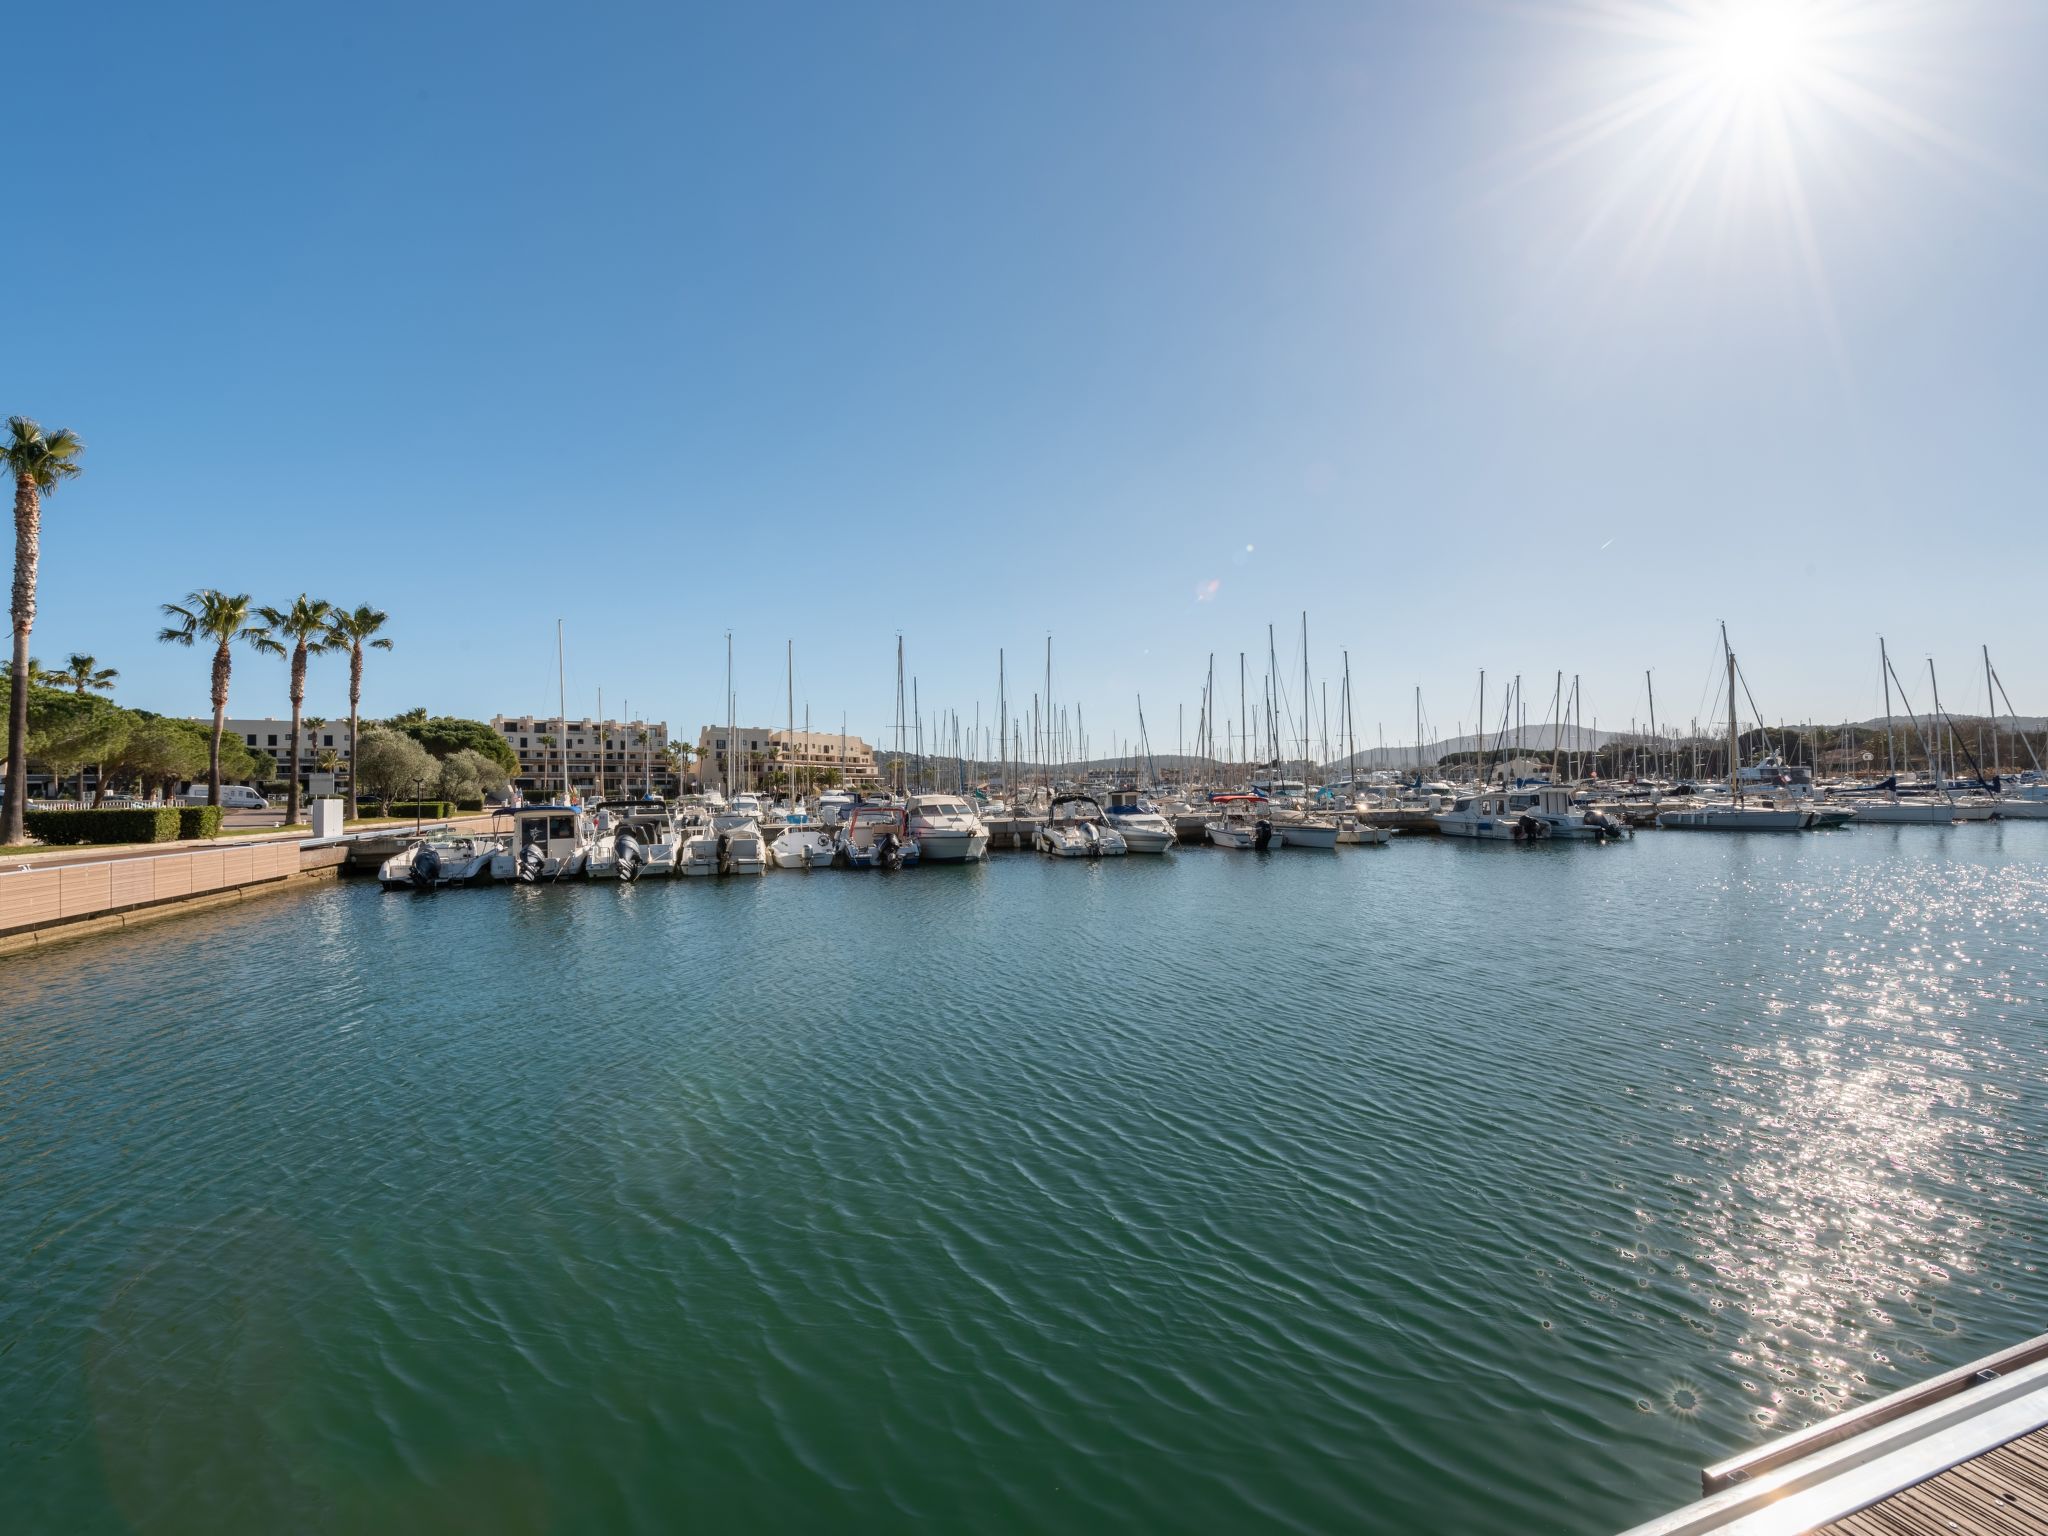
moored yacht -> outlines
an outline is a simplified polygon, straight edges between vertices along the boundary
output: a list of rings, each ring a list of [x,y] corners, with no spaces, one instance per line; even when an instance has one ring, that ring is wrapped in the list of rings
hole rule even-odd
[[[434,890],[444,886],[489,881],[492,877],[492,857],[504,850],[499,839],[443,835],[415,840],[380,866],[378,879],[385,890]]]
[[[826,868],[833,862],[836,852],[832,836],[800,808],[792,808],[784,814],[784,830],[770,843],[770,853],[777,868],[794,869]]]
[[[738,796],[730,808],[715,812],[711,818],[711,829],[716,838],[719,874],[764,874],[767,865],[766,844],[756,816],[740,808]]]
[[[1110,823],[1123,836],[1129,853],[1158,854],[1166,852],[1178,840],[1175,824],[1163,811],[1136,789],[1118,789],[1110,792],[1104,811]]]
[[[906,820],[908,835],[917,843],[923,863],[976,861],[986,857],[990,839],[989,830],[966,801],[954,794],[939,793],[910,796]]]
[[[1210,799],[1216,813],[1205,825],[1205,835],[1210,843],[1221,848],[1245,851],[1264,851],[1270,847],[1273,839],[1273,825],[1268,814],[1269,807],[1263,796],[1252,794],[1217,794]]]
[[[899,869],[919,862],[919,847],[908,834],[902,811],[890,805],[857,805],[848,810],[842,822],[837,839],[837,856],[850,869]]]
[[[1547,830],[1542,822],[1522,810],[1510,809],[1510,794],[1502,789],[1458,796],[1447,811],[1438,811],[1432,816],[1440,835],[1477,840],[1525,841],[1544,836]]]
[[[677,872],[681,838],[676,822],[665,804],[657,800],[600,803],[597,814],[597,833],[584,870],[589,879],[616,879],[628,884],[644,875],[669,878]]]
[[[1037,842],[1040,851],[1058,857],[1097,857],[1123,855],[1129,850],[1125,838],[1107,819],[1100,803],[1091,795],[1079,791],[1054,795],[1047,810],[1045,823],[1038,829]]]
[[[532,884],[582,876],[595,835],[590,816],[579,807],[568,805],[523,806],[513,813],[514,824],[510,848],[500,847],[490,858],[490,871],[493,878]]]

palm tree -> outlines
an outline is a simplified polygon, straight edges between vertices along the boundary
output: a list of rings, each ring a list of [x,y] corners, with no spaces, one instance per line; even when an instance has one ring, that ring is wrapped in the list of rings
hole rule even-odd
[[[239,639],[260,650],[282,650],[263,626],[250,623],[251,601],[249,594],[227,594],[210,588],[189,593],[184,604],[163,604],[163,613],[175,622],[160,631],[159,641],[190,646],[202,638],[212,641],[215,647],[211,670],[211,699],[213,712],[208,771],[208,805],[220,806],[222,740],[231,673],[231,644]]]
[[[0,441],[0,461],[15,479],[15,559],[12,592],[12,658],[9,676],[25,683],[33,680],[28,649],[34,614],[38,577],[41,504],[43,495],[82,470],[77,461],[85,446],[73,433],[61,429],[46,435],[35,421],[19,416],[9,418],[7,437]],[[11,687],[6,762],[4,827],[0,827],[0,844],[19,844],[25,840],[24,816],[27,787],[28,686]]]
[[[289,640],[291,725],[289,771],[287,789],[286,825],[296,825],[300,806],[302,747],[302,714],[308,656],[342,649],[344,642],[334,635],[333,626],[337,611],[328,601],[312,599],[302,592],[287,609],[263,606],[256,611],[272,637],[252,642],[260,651],[281,656],[288,654],[285,642]]]
[[[119,675],[116,669],[98,667],[96,658],[88,654],[72,653],[64,669],[43,675],[55,686],[71,686],[81,697],[91,690],[111,692],[113,682]],[[37,676],[35,662],[31,658],[30,673],[32,680]]]
[[[43,675],[52,686],[71,686],[78,695],[85,696],[89,689],[111,693],[113,681],[119,675],[116,669],[98,667],[96,658],[88,654],[71,653],[63,670]],[[93,765],[95,780],[95,807],[104,799],[106,787],[103,763],[96,761]],[[85,765],[80,765],[78,798],[83,803]],[[36,680],[37,672],[35,660],[30,658],[30,677]]]
[[[358,741],[361,686],[365,647],[392,650],[392,641],[378,634],[388,619],[386,614],[367,605],[361,605],[353,610],[335,610],[329,628],[337,648],[348,650],[350,658],[349,707],[349,787],[346,814],[351,819],[356,817],[358,809],[356,762]]]

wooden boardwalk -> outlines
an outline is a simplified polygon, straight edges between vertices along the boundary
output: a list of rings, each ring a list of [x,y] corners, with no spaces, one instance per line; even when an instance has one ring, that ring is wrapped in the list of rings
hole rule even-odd
[[[2023,1435],[1816,1530],[1815,1536],[1995,1536],[2048,1536],[2048,1428]]]

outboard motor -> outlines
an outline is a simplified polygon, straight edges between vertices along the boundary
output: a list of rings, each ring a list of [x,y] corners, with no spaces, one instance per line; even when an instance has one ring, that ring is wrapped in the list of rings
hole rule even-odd
[[[1528,840],[1539,840],[1548,836],[1550,831],[1549,824],[1538,817],[1525,813],[1518,819],[1517,830],[1522,838]]]
[[[1268,851],[1273,835],[1273,827],[1268,819],[1260,818],[1256,824],[1253,848],[1257,851]]]
[[[903,850],[895,833],[892,831],[884,834],[877,845],[879,866],[885,869],[896,870],[901,868],[904,856]]]
[[[614,840],[614,851],[617,862],[617,872],[620,882],[629,884],[636,880],[641,872],[644,861],[640,843],[622,826]]]
[[[416,845],[410,868],[410,879],[415,889],[426,890],[434,889],[440,878],[442,866],[438,852],[429,844],[421,843]]]
[[[536,841],[525,845],[520,852],[515,869],[515,877],[519,883],[539,883],[545,868],[546,854],[542,845]]]

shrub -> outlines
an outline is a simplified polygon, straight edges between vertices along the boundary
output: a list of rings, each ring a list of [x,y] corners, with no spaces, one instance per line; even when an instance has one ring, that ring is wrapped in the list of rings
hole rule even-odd
[[[42,842],[55,845],[147,843],[174,841],[180,834],[180,810],[170,807],[157,809],[87,809],[25,812],[26,831]]]
[[[460,813],[481,813],[485,807],[485,801],[480,798],[464,798],[454,801],[456,811]]]
[[[176,809],[179,818],[178,837],[185,839],[212,838],[219,836],[222,819],[222,808],[215,806],[184,806]]]
[[[357,810],[357,819],[376,819],[385,816],[385,808],[382,802],[366,799],[359,799]]]
[[[404,818],[446,818],[453,814],[453,808],[450,802],[443,800],[431,801],[395,801],[388,804],[385,811],[388,816]]]

